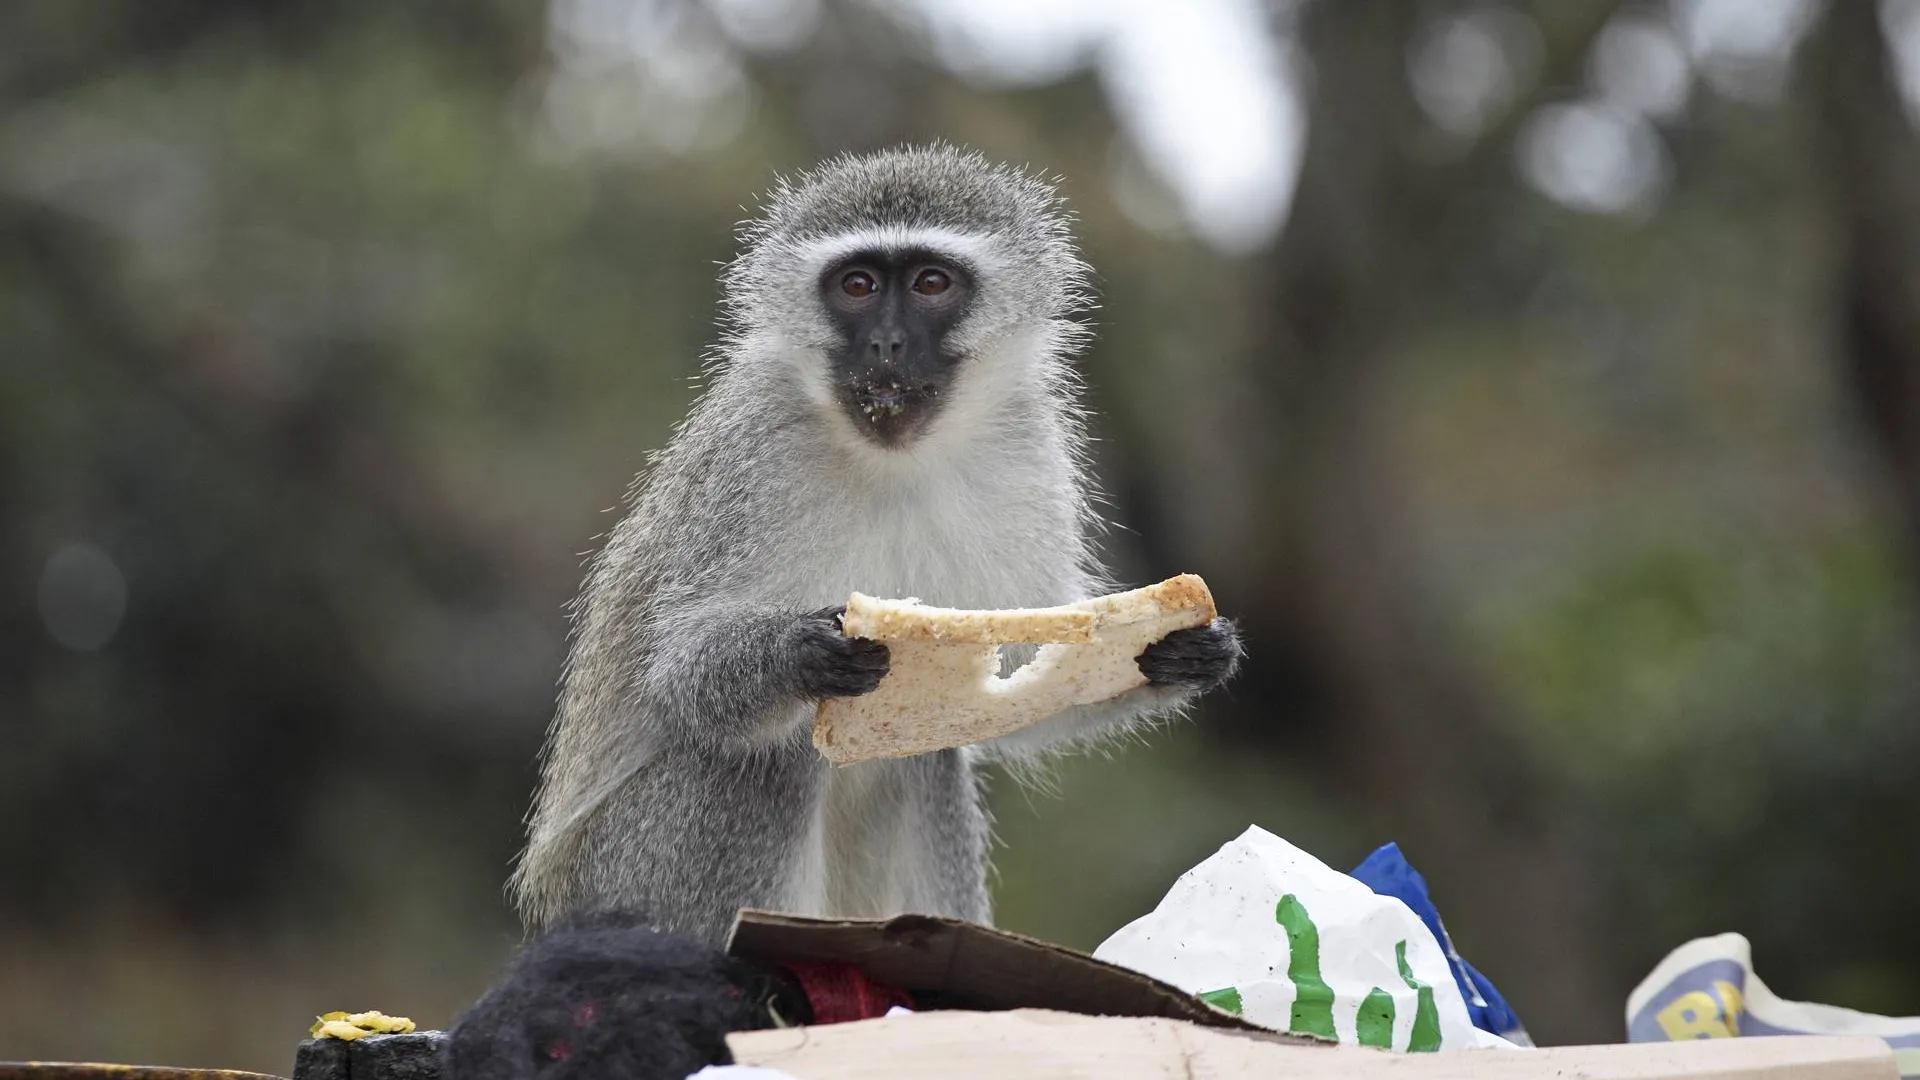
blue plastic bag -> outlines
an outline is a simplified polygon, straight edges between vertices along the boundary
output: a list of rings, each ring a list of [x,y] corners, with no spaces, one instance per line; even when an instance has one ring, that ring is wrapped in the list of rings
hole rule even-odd
[[[1399,899],[1422,920],[1442,946],[1475,1026],[1522,1046],[1533,1045],[1518,1018],[1489,981],[1460,957],[1447,934],[1421,875],[1408,863],[1396,844],[1390,842],[1380,847],[1351,872],[1351,876],[1366,885],[1377,894]]]

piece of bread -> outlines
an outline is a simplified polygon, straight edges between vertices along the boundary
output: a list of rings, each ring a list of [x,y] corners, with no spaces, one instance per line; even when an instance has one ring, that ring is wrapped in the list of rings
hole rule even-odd
[[[1199,576],[1181,575],[1151,586],[1053,608],[980,611],[934,608],[909,600],[885,600],[854,593],[841,620],[845,634],[887,643],[891,654],[890,671],[872,694],[828,700],[819,708],[813,734],[814,745],[834,764],[911,755],[977,743],[1011,733],[1072,706],[1108,700],[1146,683],[1135,661],[1144,648],[1175,630],[1207,625],[1217,614],[1209,589]],[[1040,645],[1033,660],[1006,678],[998,676],[998,645]]]

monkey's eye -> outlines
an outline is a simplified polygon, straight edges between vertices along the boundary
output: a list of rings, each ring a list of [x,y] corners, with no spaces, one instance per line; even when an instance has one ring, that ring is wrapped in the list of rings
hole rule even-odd
[[[839,287],[847,295],[856,299],[870,296],[877,288],[877,282],[871,274],[861,270],[853,270],[842,276]]]
[[[920,271],[913,284],[914,291],[923,295],[936,296],[948,291],[952,284],[951,276],[945,271],[935,268],[928,268]]]

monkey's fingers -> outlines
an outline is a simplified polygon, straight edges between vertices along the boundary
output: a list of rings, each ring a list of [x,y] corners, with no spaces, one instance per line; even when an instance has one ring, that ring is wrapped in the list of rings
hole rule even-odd
[[[860,696],[873,691],[890,669],[890,652],[884,644],[866,639],[846,637],[836,629],[808,634],[799,653],[801,685],[806,696],[817,698]]]
[[[885,644],[865,639],[847,639],[848,649],[832,673],[832,685],[838,696],[857,696],[872,692],[890,671],[890,651]]]
[[[804,617],[808,620],[824,622],[832,625],[835,630],[842,630],[841,621],[846,611],[846,605],[838,605],[823,608],[810,613]]]
[[[1236,630],[1228,620],[1217,618],[1208,626],[1175,631],[1146,648],[1136,660],[1136,664],[1151,684],[1211,687],[1225,681],[1232,676],[1243,653]]]

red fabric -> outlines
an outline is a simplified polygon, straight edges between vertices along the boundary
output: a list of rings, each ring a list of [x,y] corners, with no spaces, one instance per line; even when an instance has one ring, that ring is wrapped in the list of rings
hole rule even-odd
[[[882,1017],[893,1006],[912,1007],[913,1001],[904,990],[871,980],[855,967],[846,963],[791,964],[786,968],[800,984],[809,1001],[815,1024],[830,1024]]]

